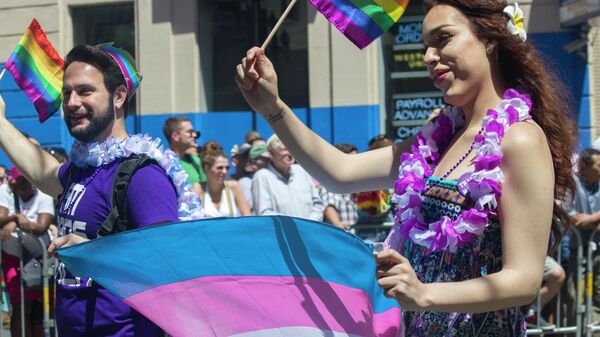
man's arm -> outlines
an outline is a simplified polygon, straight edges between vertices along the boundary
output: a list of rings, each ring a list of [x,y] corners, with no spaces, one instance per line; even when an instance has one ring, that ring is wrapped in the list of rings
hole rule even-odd
[[[593,228],[596,229],[600,224],[600,211],[592,214],[576,213],[573,217],[573,223],[576,228],[585,229],[589,229]]]
[[[330,204],[326,206],[324,213],[324,220],[329,223],[330,223],[335,226],[338,227],[349,230],[350,228],[349,224],[345,221],[341,220],[338,210],[332,205]]]
[[[56,196],[61,193],[63,189],[58,177],[58,171],[60,167],[60,163],[53,157],[41,148],[33,144],[17,129],[8,121],[5,114],[6,108],[5,103],[0,95],[0,145],[12,162],[24,175],[35,186],[47,194],[52,196]]]
[[[39,213],[37,217],[37,221],[35,222],[30,221],[22,214],[16,214],[16,220],[17,224],[23,231],[37,235],[41,235],[45,233],[51,224],[53,219],[53,215],[48,213]]]
[[[339,211],[336,207],[336,194],[329,192],[323,187],[320,188],[320,194],[325,210],[323,214],[324,216],[324,221],[341,228],[346,229],[351,229],[348,223],[344,221],[341,221],[341,219]]]

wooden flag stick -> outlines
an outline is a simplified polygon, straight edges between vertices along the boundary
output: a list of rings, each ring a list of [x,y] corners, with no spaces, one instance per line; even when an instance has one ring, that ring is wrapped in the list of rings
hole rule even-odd
[[[282,24],[284,20],[287,16],[297,1],[298,0],[291,0],[291,1],[281,16],[276,24],[273,28],[264,42],[261,47],[262,50],[266,49],[268,45],[274,36],[275,34]]]
[[[5,69],[4,67],[0,73],[0,80],[1,80],[6,70],[6,68]]]

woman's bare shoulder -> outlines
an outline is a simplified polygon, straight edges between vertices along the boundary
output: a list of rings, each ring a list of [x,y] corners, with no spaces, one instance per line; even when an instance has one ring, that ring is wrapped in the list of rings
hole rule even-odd
[[[502,151],[504,155],[509,155],[513,153],[533,152],[537,153],[549,151],[549,148],[546,136],[540,126],[533,120],[516,123],[509,127],[501,143]]]

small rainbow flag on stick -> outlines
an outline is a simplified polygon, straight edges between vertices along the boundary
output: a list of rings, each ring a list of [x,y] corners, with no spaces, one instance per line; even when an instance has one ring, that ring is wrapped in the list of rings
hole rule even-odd
[[[309,0],[316,8],[320,12],[333,24],[349,39],[358,47],[362,49],[390,29],[393,24],[399,20],[408,5],[409,0]]]
[[[62,100],[63,70],[64,62],[49,41],[37,20],[33,19],[27,30],[3,67],[13,75],[15,81],[33,103],[38,113],[40,122],[44,122],[46,120],[60,108]]]

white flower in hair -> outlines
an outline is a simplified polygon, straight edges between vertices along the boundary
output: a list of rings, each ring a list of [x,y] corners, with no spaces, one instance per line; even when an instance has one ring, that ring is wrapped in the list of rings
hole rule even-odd
[[[524,14],[517,2],[512,5],[510,5],[504,8],[503,12],[508,15],[510,19],[507,24],[507,27],[513,35],[518,35],[521,41],[525,42],[527,38],[527,34],[524,27]]]

